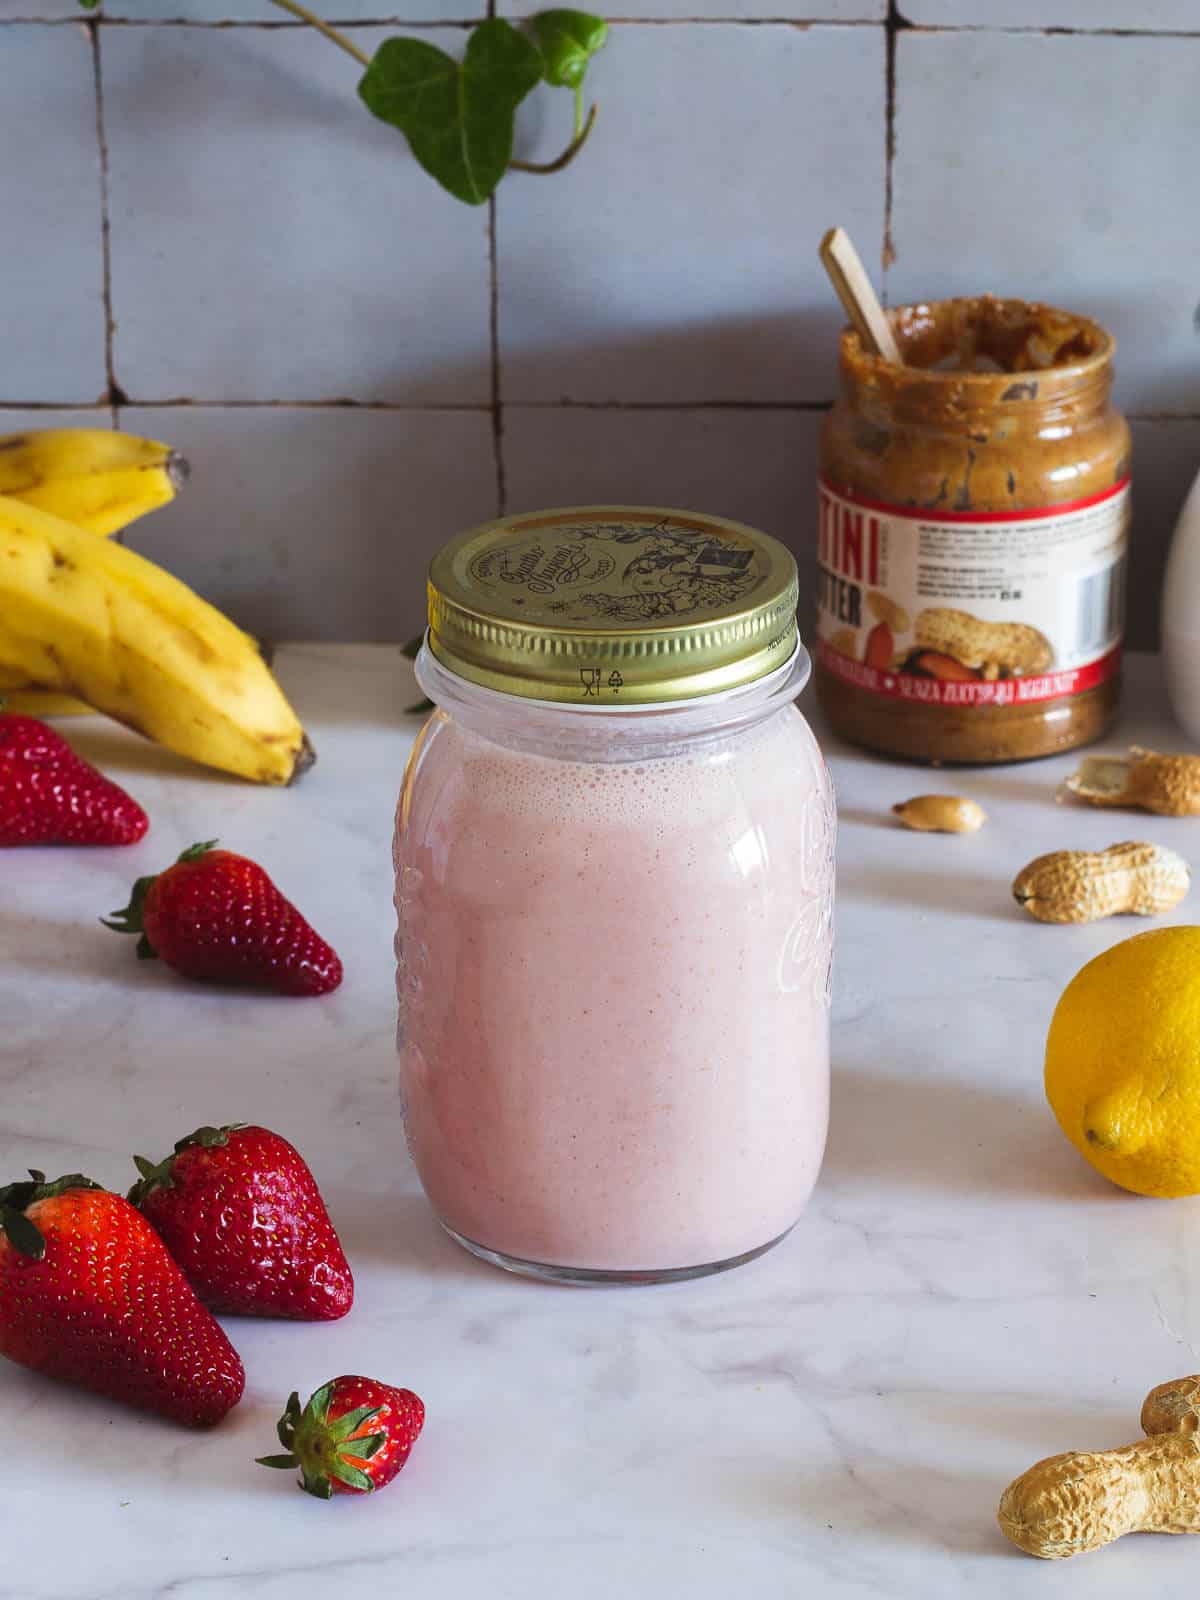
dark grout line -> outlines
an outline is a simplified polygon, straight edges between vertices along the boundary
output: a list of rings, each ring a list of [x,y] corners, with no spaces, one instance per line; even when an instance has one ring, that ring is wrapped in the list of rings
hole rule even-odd
[[[475,403],[409,403],[291,400],[266,401],[173,399],[163,401],[105,397],[87,401],[32,401],[0,398],[0,411],[50,412],[61,411],[108,413],[116,427],[124,413],[142,410],[279,410],[383,412],[400,415],[407,413],[465,413],[493,417],[496,411],[605,411],[685,413],[711,411],[818,414],[829,411],[833,401],[756,401],[729,399],[694,401],[628,401],[614,400],[494,401]],[[1200,411],[1141,411],[1127,409],[1123,412],[1129,422],[1170,423],[1200,423]]]
[[[1200,39],[1200,29],[1168,29],[1071,26],[963,24],[911,24],[912,31],[922,34],[992,33],[1012,36],[1142,38],[1185,39]]]
[[[506,410],[574,411],[684,412],[723,411],[781,413],[823,413],[831,408],[833,401],[756,401],[725,399],[697,401],[592,401],[563,399],[554,401],[527,401],[507,402]]]
[[[493,459],[496,485],[497,515],[506,515],[508,498],[506,467],[504,451],[504,408],[499,329],[499,277],[497,247],[497,202],[494,192],[488,200],[488,259],[489,341],[491,372],[491,416]]]
[[[344,398],[310,400],[302,399],[274,400],[212,399],[199,400],[185,397],[133,399],[118,389],[116,395],[82,403],[69,401],[33,402],[0,399],[0,409],[82,410],[114,407],[119,410],[180,409],[245,410],[262,409],[385,412],[402,414],[406,412],[458,412],[488,414],[492,411],[492,402],[388,402],[360,401]]]
[[[124,397],[114,375],[114,338],[115,326],[112,301],[111,239],[109,201],[109,157],[105,127],[103,81],[99,32],[95,19],[86,22],[92,56],[95,97],[95,121],[99,170],[102,282],[105,364],[109,406],[113,408]]]
[[[406,413],[468,413],[493,417],[509,410],[589,410],[647,412],[744,411],[820,413],[828,410],[833,401],[757,401],[730,399],[691,401],[556,400],[550,401],[504,401],[497,385],[489,402],[396,403],[337,400],[258,400],[132,399],[122,394],[89,402],[59,401],[28,402],[16,399],[0,399],[0,410],[113,410],[122,412],[142,410],[282,410],[383,412],[402,415]]]
[[[759,17],[735,16],[708,16],[674,17],[606,17],[611,26],[646,26],[650,27],[734,25],[752,27],[777,26],[806,31],[816,28],[850,29],[863,28],[878,28],[881,23],[868,19],[802,18],[768,15]]]
[[[897,117],[897,42],[899,33],[911,26],[898,9],[897,0],[888,0],[888,9],[885,21],[885,154],[884,221],[881,248],[881,293],[886,306],[888,272],[896,258],[893,235],[894,195],[894,177]]]
[[[905,22],[902,27],[920,35],[963,34],[995,34],[1018,37],[1095,37],[1182,40],[1200,40],[1200,29],[1163,29],[1126,27],[965,24],[922,24]],[[178,28],[222,30],[298,31],[309,25],[292,20],[220,20],[100,17],[84,18],[0,17],[0,26],[74,27],[81,21],[105,28]],[[626,27],[726,26],[851,29],[887,27],[887,21],[817,17],[804,18],[769,16],[756,17],[736,16],[608,17],[610,25]],[[326,20],[345,30],[392,27],[420,30],[473,28],[482,18],[478,15],[467,18],[414,20],[406,17],[353,18],[345,19],[331,16]]]
[[[499,332],[499,279],[497,237],[497,202],[494,190],[488,199],[487,222],[488,262],[488,323],[491,395],[491,428],[493,463],[495,479],[497,516],[506,515],[508,497],[504,442],[504,414]],[[497,16],[497,0],[486,0],[486,14],[490,20]]]
[[[18,17],[0,19],[0,27],[12,24],[58,27],[84,20],[109,28],[153,29],[176,28],[219,30],[299,31],[308,28],[308,24],[296,19],[261,19],[139,18],[98,15],[87,18],[68,17],[58,18]],[[877,28],[883,24],[872,19],[842,19],[818,16],[805,18],[769,15],[750,17],[740,15],[706,16],[632,17],[609,16],[605,19],[614,26],[740,25],[753,26],[784,26],[802,29],[818,27],[839,28]],[[331,15],[323,19],[342,30],[394,27],[421,29],[447,28],[466,29],[475,27],[483,18],[481,13],[469,17],[414,20],[404,16],[387,16],[372,18],[341,18]],[[489,17],[496,15],[495,0],[490,0],[485,14]],[[508,18],[515,24],[522,18]]]
[[[131,18],[96,15],[89,17],[81,13],[81,17],[48,18],[26,17],[0,18],[0,28],[11,25],[57,27],[74,27],[80,22],[108,29],[188,29],[206,31],[230,31],[301,32],[309,29],[309,24],[298,20],[246,19],[209,20],[186,18]],[[396,27],[418,30],[442,28],[463,30],[475,27],[482,18],[476,15],[468,18],[412,20],[408,18],[352,19],[326,18],[330,24],[344,30]]]
[[[58,411],[112,413],[113,407],[109,397],[101,396],[100,398],[84,401],[36,401],[0,400],[0,411]]]

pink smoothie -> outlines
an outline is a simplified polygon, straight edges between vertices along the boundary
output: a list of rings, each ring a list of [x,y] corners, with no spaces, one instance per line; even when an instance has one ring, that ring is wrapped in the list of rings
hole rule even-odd
[[[402,1083],[410,1147],[428,1195],[440,1217],[464,1238],[510,1257],[566,1267],[650,1272],[719,1262],[765,1246],[794,1224],[815,1182],[826,1138],[833,811],[827,771],[805,721],[790,705],[748,730],[656,759],[615,764],[558,760],[499,747],[454,721],[434,719],[408,775],[396,846]]]

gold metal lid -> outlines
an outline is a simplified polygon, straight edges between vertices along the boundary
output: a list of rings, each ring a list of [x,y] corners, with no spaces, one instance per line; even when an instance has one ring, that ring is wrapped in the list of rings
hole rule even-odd
[[[784,665],[797,649],[798,570],[790,552],[774,539],[740,523],[671,509],[590,505],[515,516],[486,524],[454,538],[432,561],[429,580],[429,645],[437,660],[464,679],[510,695],[596,707],[661,703],[702,696],[748,684]]]

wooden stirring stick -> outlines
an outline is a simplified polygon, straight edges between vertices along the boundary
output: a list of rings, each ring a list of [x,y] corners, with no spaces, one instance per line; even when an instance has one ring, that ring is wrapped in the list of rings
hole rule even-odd
[[[827,231],[821,243],[820,257],[846,312],[867,350],[897,365],[904,364],[889,322],[883,310],[860,258],[847,233],[840,226]]]

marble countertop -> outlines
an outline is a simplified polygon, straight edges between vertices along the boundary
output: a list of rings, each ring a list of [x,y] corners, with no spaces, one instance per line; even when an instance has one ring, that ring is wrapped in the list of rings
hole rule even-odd
[[[1122,1193],[1093,1174],[1062,1138],[1042,1098],[1040,1054],[1060,988],[1088,958],[1144,925],[1129,918],[1082,928],[1040,927],[1020,915],[1007,894],[1015,870],[1038,852],[1145,837],[1184,850],[1200,824],[1054,806],[1054,787],[1073,759],[957,776],[946,786],[979,798],[992,819],[977,837],[907,835],[891,824],[889,804],[945,781],[869,759],[826,739],[841,809],[832,1132],[823,1173],[807,1215],[781,1248],[720,1278],[654,1289],[572,1291],[509,1278],[469,1258],[435,1226],[403,1147],[393,1050],[390,815],[415,721],[398,713],[413,697],[410,667],[390,648],[320,646],[285,650],[278,669],[313,733],[321,761],[294,791],[264,791],[208,775],[97,721],[70,725],[76,744],[137,793],[154,820],[150,840],[128,852],[6,852],[0,883],[0,1174],[81,1169],[117,1188],[131,1180],[130,1152],[158,1157],[201,1122],[260,1121],[292,1137],[316,1171],[357,1273],[357,1306],[335,1325],[227,1323],[248,1370],[246,1399],[217,1431],[195,1435],[0,1365],[0,1600],[276,1600],[350,1584],[407,1600],[755,1596],[885,1597],[1194,1595],[1200,1543],[1147,1535],[1063,1565],[1038,1564],[1009,1547],[993,1522],[1000,1489],[1035,1459],[1066,1448],[1105,1448],[1133,1440],[1144,1391],[1200,1366],[1200,1201],[1153,1202]],[[209,992],[135,959],[95,918],[125,903],[130,881],[208,836],[261,859],[346,959],[344,988],[318,1004]],[[273,1426],[286,1395],[350,1370],[415,1387],[428,1404],[429,1424],[402,1478],[378,1500],[317,1503],[252,1459],[275,1448]],[[1174,748],[1153,660],[1134,659],[1120,740]]]

